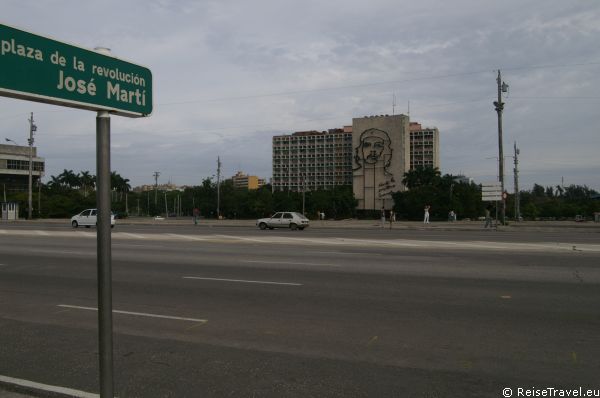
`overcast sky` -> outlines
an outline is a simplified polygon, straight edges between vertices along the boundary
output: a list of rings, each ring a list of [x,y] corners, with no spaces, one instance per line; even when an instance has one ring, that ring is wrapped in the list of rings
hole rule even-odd
[[[217,156],[221,157],[225,178],[240,170],[253,175],[271,178],[271,136],[306,130],[324,130],[352,124],[352,117],[392,113],[392,98],[396,97],[396,113],[406,113],[410,101],[410,120],[440,129],[441,172],[466,175],[478,182],[493,180],[497,174],[498,139],[495,101],[497,69],[510,87],[504,114],[504,154],[512,156],[514,140],[520,149],[520,187],[530,189],[532,185],[585,184],[600,191],[600,0],[513,0],[495,1],[475,0],[365,1],[343,0],[265,0],[243,1],[128,0],[91,2],[76,0],[2,0],[0,22],[87,48],[110,47],[114,55],[151,68],[154,78],[154,114],[144,120],[112,116],[112,168],[136,185],[153,183],[153,171],[160,171],[159,183],[196,185],[216,173]],[[0,98],[0,136],[26,145],[29,112],[33,112],[38,128],[35,144],[46,161],[46,179],[66,169],[95,172],[95,113],[6,98]],[[513,189],[512,157],[505,159],[507,189]]]

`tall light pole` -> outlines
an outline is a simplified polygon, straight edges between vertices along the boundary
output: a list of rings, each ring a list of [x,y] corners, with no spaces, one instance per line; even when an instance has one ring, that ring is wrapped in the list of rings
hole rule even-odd
[[[157,198],[158,180],[159,175],[160,177],[160,172],[156,171],[153,174],[153,175],[155,179],[155,212],[156,210],[157,202]]]
[[[500,69],[498,71],[497,83],[498,91],[498,100],[493,103],[498,116],[498,131],[499,153],[498,159],[499,163],[498,169],[499,181],[501,185],[502,197],[502,210],[501,214],[502,224],[505,224],[506,206],[506,200],[504,197],[505,192],[504,185],[504,160],[503,149],[502,126],[502,115],[504,104],[502,101],[502,92],[508,92],[508,85],[502,81]]]
[[[222,164],[221,163],[220,158],[218,155],[217,182],[217,217],[219,220],[220,216],[220,184],[221,172],[221,168]]]
[[[520,199],[519,195],[518,172],[518,156],[520,152],[516,145],[516,140],[514,143],[514,190],[515,212],[515,221],[520,221]]]
[[[30,124],[30,133],[28,141],[29,147],[29,165],[28,188],[28,219],[31,220],[32,218],[32,183],[33,161],[33,146],[34,140],[33,136],[35,131],[37,130],[37,126],[34,124],[33,113],[32,111],[31,116],[28,120]]]

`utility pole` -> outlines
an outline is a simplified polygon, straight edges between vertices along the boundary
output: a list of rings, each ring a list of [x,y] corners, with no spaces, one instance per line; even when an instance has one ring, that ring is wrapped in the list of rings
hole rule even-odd
[[[306,192],[305,185],[305,175],[306,174],[302,173],[302,214],[305,215],[305,190]]]
[[[221,166],[220,157],[218,157],[217,180],[217,219],[220,219],[220,182]]]
[[[515,212],[515,221],[520,221],[520,197],[519,193],[518,174],[518,156],[520,152],[516,145],[516,140],[514,143],[514,190]]]
[[[28,141],[29,145],[29,166],[28,189],[28,219],[31,220],[32,218],[32,183],[33,161],[33,146],[34,140],[33,136],[35,131],[37,130],[37,126],[34,124],[33,113],[32,111],[30,119],[28,119],[30,126],[30,133]]]
[[[153,175],[155,179],[155,209],[157,205],[157,199],[158,181],[158,177],[160,176],[160,172],[156,171],[153,174]]]
[[[498,115],[498,131],[499,153],[498,162],[499,160],[499,181],[501,185],[502,199],[502,210],[501,214],[502,224],[505,225],[506,205],[506,200],[504,197],[505,192],[504,185],[504,160],[503,149],[502,126],[502,115],[504,107],[504,103],[502,101],[502,92],[508,92],[508,85],[502,81],[500,69],[498,71],[497,83],[498,91],[498,100],[493,103]]]

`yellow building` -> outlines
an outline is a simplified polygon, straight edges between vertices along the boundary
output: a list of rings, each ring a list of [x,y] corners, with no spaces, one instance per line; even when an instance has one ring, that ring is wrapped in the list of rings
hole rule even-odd
[[[238,171],[235,176],[231,177],[233,184],[234,188],[241,189],[245,189],[254,190],[259,188],[265,185],[265,179],[262,179],[256,176],[247,175],[240,171]]]

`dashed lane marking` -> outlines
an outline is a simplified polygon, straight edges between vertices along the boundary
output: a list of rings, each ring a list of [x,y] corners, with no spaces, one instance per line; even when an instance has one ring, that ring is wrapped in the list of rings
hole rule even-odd
[[[15,378],[7,376],[0,375],[0,382],[18,386],[23,387],[59,394],[61,395],[79,398],[96,398],[100,397],[100,395],[93,393],[78,390],[64,387],[45,384],[22,379]]]
[[[341,265],[326,263],[318,263],[296,262],[275,261],[253,260],[242,260],[243,263],[251,263],[272,264],[294,265],[319,266],[341,267],[339,266]]]
[[[209,321],[208,320],[202,319],[182,317],[146,313],[116,310],[113,309],[112,313],[120,314],[146,317],[167,319],[176,320],[198,322],[204,323]],[[78,306],[63,304],[59,304],[58,307],[65,308],[94,311],[98,311],[98,309],[94,307],[88,307]]]
[[[304,285],[299,283],[285,282],[264,281],[248,280],[229,279],[219,278],[208,278],[204,277],[184,276],[183,279],[207,280],[208,281],[218,281],[231,282],[240,283],[263,284],[275,285],[298,286],[302,286]]]

